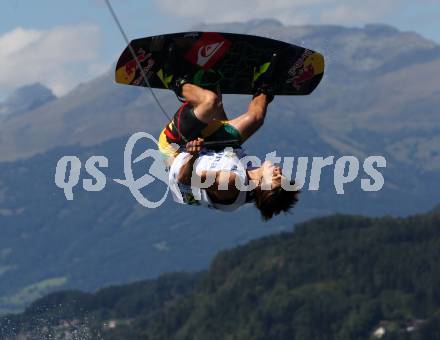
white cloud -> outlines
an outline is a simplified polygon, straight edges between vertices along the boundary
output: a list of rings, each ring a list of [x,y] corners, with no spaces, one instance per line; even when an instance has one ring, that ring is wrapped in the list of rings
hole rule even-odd
[[[403,8],[408,2],[405,0],[367,0],[369,1],[357,2],[339,1],[322,12],[320,16],[320,22],[332,24],[343,24],[356,25],[374,22],[383,22],[390,14]]]
[[[179,17],[191,18],[196,22],[210,23],[247,20],[257,18],[275,18],[286,24],[343,24],[357,25],[365,23],[383,21],[384,17],[410,4],[409,0],[325,0],[255,0],[251,2],[242,0],[187,0],[179,3],[173,0],[155,0],[157,5],[165,11]]]
[[[47,30],[33,30],[17,28],[0,36],[0,92],[9,92],[19,86],[35,82],[40,82],[51,88],[58,95],[63,95],[80,82],[91,78],[97,75],[96,71],[101,71],[103,67],[98,67],[99,59],[98,53],[101,41],[101,34],[98,26],[89,24],[73,26],[62,26]]]

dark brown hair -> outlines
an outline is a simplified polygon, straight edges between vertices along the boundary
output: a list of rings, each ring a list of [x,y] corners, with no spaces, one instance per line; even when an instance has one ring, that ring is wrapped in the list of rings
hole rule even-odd
[[[256,207],[260,210],[262,218],[264,221],[271,219],[275,215],[277,215],[282,212],[287,212],[297,203],[300,190],[286,190],[281,185],[276,187],[271,190],[262,190],[261,187],[257,187],[254,192],[255,192],[255,203]],[[293,185],[296,183],[292,180],[289,184]]]

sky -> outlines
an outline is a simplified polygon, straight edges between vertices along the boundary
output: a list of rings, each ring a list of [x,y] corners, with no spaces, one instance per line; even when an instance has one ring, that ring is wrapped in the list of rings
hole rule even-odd
[[[58,96],[64,95],[81,82],[86,82],[107,71],[116,60],[126,45],[106,7],[104,0],[37,0],[2,0],[0,7],[0,100],[5,98],[18,87],[32,83],[39,82],[47,86]],[[382,23],[391,25],[403,31],[414,31],[440,44],[440,0],[256,0],[252,1],[238,0],[187,0],[183,1],[161,0],[110,0],[127,34],[130,39],[165,33],[189,30],[199,23],[207,23],[250,20],[251,19],[274,18],[287,25],[318,24],[332,24],[361,27],[368,23]]]

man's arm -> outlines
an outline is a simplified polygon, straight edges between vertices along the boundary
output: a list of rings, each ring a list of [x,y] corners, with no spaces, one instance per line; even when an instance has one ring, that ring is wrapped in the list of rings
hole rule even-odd
[[[186,159],[187,159],[187,161],[181,168],[177,177],[177,181],[183,184],[191,186],[191,179],[193,174],[194,164],[196,160],[198,157],[195,155],[188,155]]]
[[[196,140],[191,141],[186,144],[186,150],[189,154],[186,162],[180,169],[177,177],[177,181],[183,184],[190,186],[194,168],[194,165],[203,146],[203,139],[199,138]]]

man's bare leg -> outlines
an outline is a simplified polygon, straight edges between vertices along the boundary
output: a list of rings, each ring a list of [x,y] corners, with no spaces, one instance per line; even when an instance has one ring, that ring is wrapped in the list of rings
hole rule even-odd
[[[267,110],[268,103],[267,100],[267,94],[262,93],[257,96],[253,98],[248,107],[248,111],[241,115],[227,122],[237,129],[242,137],[244,142],[251,136],[263,125]]]
[[[196,117],[201,121],[207,124],[214,120],[227,120],[227,118],[223,108],[223,105],[220,103],[219,96],[210,90],[206,90],[194,84],[187,83],[182,86],[182,97],[191,104],[194,108],[194,112]]]

